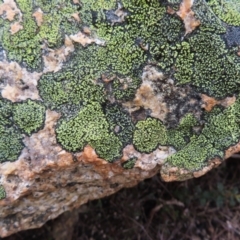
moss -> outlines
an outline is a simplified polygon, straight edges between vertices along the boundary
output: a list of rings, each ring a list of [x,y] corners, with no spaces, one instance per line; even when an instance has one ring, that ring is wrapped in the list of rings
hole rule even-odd
[[[217,16],[223,21],[231,25],[238,26],[240,26],[240,2],[237,0],[208,0],[207,2]]]
[[[191,140],[185,147],[178,152],[167,159],[167,161],[171,166],[175,166],[179,168],[183,168],[192,171],[200,169],[207,164],[207,160],[213,159],[215,157],[223,158],[225,150],[239,141],[240,135],[240,124],[239,120],[240,114],[240,100],[239,98],[234,104],[218,114],[213,113],[208,116],[208,120],[205,125],[200,135],[193,138]]]
[[[133,143],[137,150],[141,152],[144,152],[149,153],[156,149],[159,144],[164,146],[167,142],[167,138],[166,129],[164,125],[162,124],[160,120],[152,118],[147,118],[147,119],[143,121],[139,121],[136,125],[136,129],[134,132],[133,139]]]
[[[182,118],[178,127],[173,129],[169,129],[167,132],[167,138],[168,136],[167,144],[173,146],[176,150],[180,150],[181,149],[190,142],[191,138],[195,137],[194,136],[194,132],[193,134],[192,128],[197,125],[197,121],[195,117],[191,114],[187,114],[187,115]]]
[[[34,132],[35,132],[40,129],[43,125],[45,117],[45,108],[42,104],[31,100],[27,100],[27,101],[22,103],[18,103],[14,105],[13,115],[13,119],[16,124],[23,132],[28,134],[29,135]]]
[[[69,151],[79,151],[83,150],[84,146],[88,144],[94,148],[101,158],[111,161],[120,156],[122,145],[117,136],[114,135],[109,129],[109,125],[103,112],[100,104],[96,102],[91,102],[93,103],[88,104],[82,108],[77,115],[68,121],[64,120],[61,121],[56,130],[57,135],[57,139],[62,146]]]
[[[3,30],[0,34],[0,39],[2,42],[3,47],[7,50],[7,55],[10,60],[14,60],[20,62],[20,63],[24,62],[28,67],[37,69],[41,67],[41,46],[45,41],[49,47],[57,47],[63,44],[64,37],[65,35],[61,33],[63,32],[66,34],[72,33],[77,30],[77,23],[71,20],[71,15],[75,12],[77,12],[77,7],[71,4],[71,0],[65,1],[60,0],[48,1],[40,1],[22,0],[18,0],[17,3],[20,9],[23,14],[23,21],[22,23],[23,29],[13,35],[9,31],[10,26],[10,22],[5,21]],[[32,14],[38,7],[42,8],[44,12],[42,25],[38,27]]]
[[[0,200],[4,199],[5,197],[6,199],[6,193],[4,188],[1,184],[0,186]]]
[[[135,162],[136,164],[137,159],[138,158],[134,157],[129,159],[121,165],[124,167],[122,168],[126,169],[130,169],[134,168]]]

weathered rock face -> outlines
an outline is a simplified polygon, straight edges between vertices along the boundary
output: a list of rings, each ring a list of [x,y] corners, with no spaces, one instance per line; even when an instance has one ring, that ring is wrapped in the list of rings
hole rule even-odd
[[[4,237],[20,230],[38,227],[67,210],[76,208],[90,200],[103,197],[113,193],[124,187],[130,187],[160,171],[162,179],[166,181],[182,180],[201,176],[240,149],[240,100],[239,95],[240,73],[240,18],[238,1],[202,0],[123,0],[119,1],[115,0],[56,0],[52,1],[38,0],[0,0],[0,137],[0,236]]]

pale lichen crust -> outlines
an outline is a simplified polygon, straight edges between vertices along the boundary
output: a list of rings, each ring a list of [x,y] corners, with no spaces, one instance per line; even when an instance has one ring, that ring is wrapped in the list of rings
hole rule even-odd
[[[8,60],[14,60],[35,71],[41,71],[43,67],[42,56],[50,49],[57,49],[63,44],[66,34],[74,43],[74,51],[66,60],[61,70],[49,73],[44,72],[38,82],[38,88],[41,101],[31,100],[13,103],[4,99],[0,99],[0,132],[0,162],[17,160],[23,146],[22,139],[24,135],[30,135],[42,128],[46,109],[56,110],[61,116],[56,126],[57,142],[66,150],[72,153],[82,151],[87,145],[94,148],[99,157],[111,162],[121,158],[123,148],[132,143],[138,152],[151,153],[160,146],[170,146],[179,151],[166,159],[166,164],[191,171],[199,170],[207,165],[207,161],[216,157],[223,159],[225,150],[239,141],[240,137],[239,114],[240,102],[239,98],[240,64],[238,42],[232,42],[229,38],[229,30],[234,28],[235,33],[239,32],[240,16],[237,1],[200,0],[196,1],[174,0],[98,0],[67,1],[59,0],[50,1],[40,0],[34,1],[20,0],[16,1],[19,11],[11,22],[3,13],[0,18],[0,46],[5,50]],[[207,114],[202,108],[201,98],[203,94],[215,99],[220,103],[224,98],[236,96],[236,102],[229,106],[222,107],[216,106]],[[162,105],[154,111],[146,102],[151,96],[155,94],[156,104]],[[128,170],[135,165],[134,156],[122,166]],[[10,30],[15,21],[23,26],[12,34]],[[146,70],[146,65],[157,77],[151,77]]]

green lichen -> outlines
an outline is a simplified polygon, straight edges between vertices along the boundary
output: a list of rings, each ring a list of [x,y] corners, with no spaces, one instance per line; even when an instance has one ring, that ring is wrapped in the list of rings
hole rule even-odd
[[[200,22],[201,23],[199,27],[202,31],[209,31],[213,33],[214,34],[221,34],[226,32],[226,28],[223,26],[221,21],[207,4],[205,0],[197,0],[199,1],[194,1],[193,4],[192,8],[191,8],[194,13],[194,15]]]
[[[1,184],[0,186],[0,200],[4,199],[5,197],[6,199],[6,193],[4,188]]]
[[[65,1],[61,0],[45,1],[18,0],[17,4],[23,15],[23,21],[22,23],[23,29],[14,34],[10,34],[10,24],[13,22],[4,21],[4,25],[0,34],[0,40],[3,46],[7,51],[7,55],[9,59],[25,63],[28,67],[35,68],[41,68],[41,44],[46,43],[51,48],[60,46],[63,42],[65,34],[69,34],[77,31],[78,27],[78,23],[75,22],[71,16],[74,12],[77,12],[77,7],[71,4],[70,0]],[[38,26],[33,15],[34,11],[40,7],[44,12],[42,26]],[[19,19],[19,16],[15,17]]]
[[[192,129],[193,127],[197,126],[197,121],[195,117],[191,114],[187,114],[183,119],[181,119],[179,126],[174,129],[169,129],[167,132],[167,138],[168,136],[167,144],[172,146],[177,150],[179,150],[183,148],[186,144],[190,142],[193,137],[195,136]]]
[[[11,125],[12,106],[12,104],[8,101],[0,97],[0,125],[2,126],[9,125],[7,126]]]
[[[42,104],[30,100],[26,102],[12,104],[7,102],[0,106],[0,128],[2,134],[0,140],[0,161],[15,160],[21,150],[22,133],[29,135],[43,125],[44,107],[57,111],[62,114],[56,128],[57,139],[64,149],[71,152],[82,151],[87,144],[93,147],[101,158],[112,161],[120,157],[122,149],[128,144],[133,143],[138,151],[150,153],[160,145],[173,146],[178,152],[167,160],[169,164],[191,170],[199,169],[204,166],[207,160],[216,156],[223,157],[223,150],[237,142],[240,137],[238,120],[239,100],[232,106],[222,111],[216,110],[204,119],[205,125],[201,132],[196,134],[193,129],[198,123],[192,114],[187,114],[175,129],[167,129],[160,120],[150,117],[133,125],[130,115],[124,111],[122,106],[124,102],[132,100],[141,83],[141,76],[146,65],[156,66],[167,76],[172,77],[177,85],[193,87],[197,94],[204,93],[217,98],[223,98],[239,92],[238,88],[240,81],[240,59],[235,53],[236,49],[229,49],[223,39],[227,26],[221,20],[234,25],[238,25],[238,18],[234,9],[228,11],[233,18],[235,23],[231,22],[224,12],[222,14],[219,9],[224,5],[227,9],[235,1],[200,0],[193,3],[192,9],[196,18],[202,23],[190,33],[186,35],[184,24],[177,14],[167,14],[167,4],[177,10],[182,1],[178,0],[161,1],[157,0],[123,0],[119,2],[112,0],[82,0],[80,5],[74,4],[70,1],[56,0],[52,1],[46,0],[18,0],[17,4],[23,13],[23,29],[12,36],[9,31],[11,22],[0,20],[0,39],[9,59],[25,63],[32,68],[39,68],[41,64],[42,44],[46,43],[50,48],[56,48],[63,44],[64,36],[81,31],[83,27],[89,27],[91,31],[90,37],[105,41],[104,45],[91,44],[86,46],[75,44],[75,50],[59,72],[43,74],[38,83],[39,92],[42,99]],[[44,13],[43,24],[38,26],[32,14],[37,8],[41,8]],[[82,22],[77,23],[71,16],[74,12],[78,12]],[[115,12],[120,8],[125,14],[124,18],[120,19]],[[14,140],[16,147],[10,151],[10,139]],[[179,96],[170,95],[171,102],[178,101]],[[161,91],[161,81],[156,83],[156,91]],[[126,162],[126,168],[132,167],[133,161]],[[109,81],[105,81],[104,76],[111,76]]]
[[[185,146],[193,139],[197,136],[193,131],[193,127],[197,126],[198,123],[195,117],[191,114],[187,114],[186,116],[181,119],[179,126],[173,129],[166,129],[164,125],[162,124],[160,120],[152,118],[148,118],[143,121],[139,121],[136,125],[136,130],[134,131],[133,142],[137,150],[141,152],[145,152],[149,153],[156,149],[158,145],[164,145],[173,146],[176,150],[180,150]]]
[[[77,115],[68,121],[62,120],[59,125],[56,129],[57,139],[62,146],[66,149],[73,152],[82,150],[88,144],[94,148],[100,157],[105,159],[111,161],[120,156],[121,154],[122,143],[119,141],[118,137],[113,134],[110,130],[110,127],[103,112],[100,104],[96,102],[91,102],[93,103],[88,104],[81,109]]]
[[[19,131],[13,127],[5,127],[1,125],[0,126],[0,163],[6,161],[16,161],[23,148],[22,139],[23,138]]]
[[[52,73],[47,74],[43,75],[39,83],[39,91],[44,103],[48,108],[52,109],[56,109],[61,111],[67,115],[72,111],[74,111],[73,107],[78,111],[80,106],[89,102],[95,101],[100,103],[104,103],[105,99],[103,85],[99,84],[95,84],[92,80],[85,78],[84,80],[84,75],[81,70],[75,69],[64,68],[63,70],[54,74]]]
[[[134,168],[135,162],[136,164],[137,159],[138,158],[134,157],[129,159],[121,165],[124,167],[122,168],[126,169],[130,169]]]
[[[192,171],[198,170],[205,166],[208,163],[205,161],[212,159],[216,157],[223,158],[225,150],[232,145],[236,144],[239,140],[240,136],[240,124],[239,120],[240,116],[240,100],[239,98],[234,104],[218,114],[210,114],[206,123],[200,135],[192,138],[190,143],[189,143],[182,149],[167,159],[167,163],[173,166],[186,169]]]
[[[13,120],[19,128],[20,130],[29,135],[34,132],[35,132],[41,128],[44,122],[45,114],[45,107],[40,103],[38,103],[29,99],[25,102],[21,103],[18,103],[14,105],[13,114]]]
[[[226,45],[220,36],[221,35],[212,34],[211,32],[197,31],[198,33],[188,38],[189,44],[183,42],[184,46],[181,50],[179,57],[176,62],[176,66],[177,68],[175,76],[177,80],[178,84],[184,84],[188,82],[192,85],[197,88],[199,92],[205,93],[211,96],[220,98],[227,96],[235,92],[240,82],[240,66],[238,57],[231,51],[227,50]],[[184,61],[186,61],[186,65],[184,65]],[[194,64],[192,63],[194,58]]]
[[[223,21],[231,25],[238,26],[240,26],[240,2],[237,0],[208,0],[207,2],[208,4],[217,16]]]
[[[159,144],[164,146],[167,142],[167,135],[165,126],[162,124],[160,120],[153,118],[147,118],[147,119],[143,121],[139,121],[136,125],[136,129],[134,132],[133,139],[133,143],[137,150],[141,152],[144,152],[149,153],[156,149]]]
[[[110,126],[110,130],[116,134],[114,135],[117,135],[120,141],[123,145],[124,146],[131,143],[133,135],[133,132],[135,127],[131,120],[131,118],[128,113],[123,110],[120,106],[116,105],[111,105],[106,107],[106,118]]]
[[[174,16],[170,17],[168,14],[164,14],[161,20],[156,24],[157,32],[156,30],[153,39],[153,41],[150,41],[151,46],[150,53],[152,57],[152,61],[158,66],[159,66],[162,71],[167,74],[168,74],[172,71],[178,54],[179,48],[178,44],[180,43],[185,30],[183,24],[179,19]]]
[[[176,80],[182,84],[188,83],[192,81],[193,70],[194,62],[194,54],[195,53],[191,52],[190,46],[188,42],[183,42],[176,47],[179,49],[179,53],[175,63],[176,71],[175,75]]]
[[[18,157],[23,147],[22,140],[22,136],[19,131],[15,126],[12,120],[12,113],[13,109],[12,104],[8,101],[1,98],[0,99],[0,163],[6,161],[15,161]]]
[[[136,89],[140,86],[141,82],[141,81],[140,77],[136,78],[136,77],[132,79],[127,78],[119,80],[120,79],[114,79],[113,82],[112,88],[114,97],[118,100],[126,101],[129,100],[133,99],[135,95]],[[127,89],[126,87],[127,85]]]
[[[127,9],[127,15],[125,20],[128,24],[119,24],[113,25],[108,17],[111,10],[108,5],[100,8],[96,2],[83,2],[82,8],[80,12],[83,24],[89,25],[99,38],[107,42],[104,46],[99,46],[95,44],[84,47],[78,45],[69,63],[67,63],[61,71],[57,73],[43,75],[39,82],[39,92],[46,106],[61,112],[64,115],[57,129],[57,138],[64,148],[70,151],[82,150],[85,145],[89,144],[94,147],[99,155],[110,161],[120,156],[120,152],[121,148],[132,141],[132,134],[134,127],[128,115],[116,107],[107,107],[105,114],[100,110],[100,106],[106,106],[108,92],[103,89],[106,84],[101,83],[101,75],[106,74],[117,75],[110,85],[113,90],[113,97],[118,101],[124,101],[132,99],[141,82],[142,67],[147,60],[148,54],[141,46],[148,44],[156,45],[159,40],[159,36],[156,32],[156,27],[160,24],[162,24],[161,19],[165,16],[167,22],[167,15],[164,15],[165,9],[158,1],[142,1],[138,3],[131,1],[122,1],[123,6]],[[179,33],[169,32],[165,31],[164,33],[158,33],[172,41],[178,36],[179,38]],[[92,128],[93,123],[96,136],[85,133],[86,129]],[[96,112],[95,114],[100,117],[98,121],[94,120],[91,111]],[[116,1],[112,1],[111,7],[117,8]],[[74,131],[72,126],[83,126]],[[120,127],[120,132],[115,132],[116,126]],[[90,9],[94,9],[94,13],[92,16]],[[177,19],[178,25],[182,23]],[[141,20],[141,26],[138,25]],[[101,135],[97,134],[98,130]],[[84,137],[80,137],[83,133]],[[95,111],[96,106],[98,110]],[[93,102],[95,107],[92,106]]]
[[[9,161],[15,161],[19,156],[24,146],[22,140],[24,136],[22,133],[25,133],[29,135],[33,132],[39,130],[43,126],[45,113],[45,107],[40,103],[35,102],[31,100],[27,100],[26,102],[12,104],[10,101],[0,98],[0,162]]]

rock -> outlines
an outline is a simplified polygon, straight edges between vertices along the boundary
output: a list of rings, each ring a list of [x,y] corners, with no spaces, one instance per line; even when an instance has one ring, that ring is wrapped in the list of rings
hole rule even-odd
[[[0,4],[0,132],[0,236],[4,237],[21,230],[39,227],[64,212],[73,210],[88,201],[112,194],[124,187],[132,187],[142,180],[151,177],[159,172],[164,181],[184,180],[201,176],[240,150],[240,99],[239,94],[240,72],[240,39],[240,5],[237,0],[197,0],[124,0],[120,1],[112,0],[53,1],[3,0]]]

